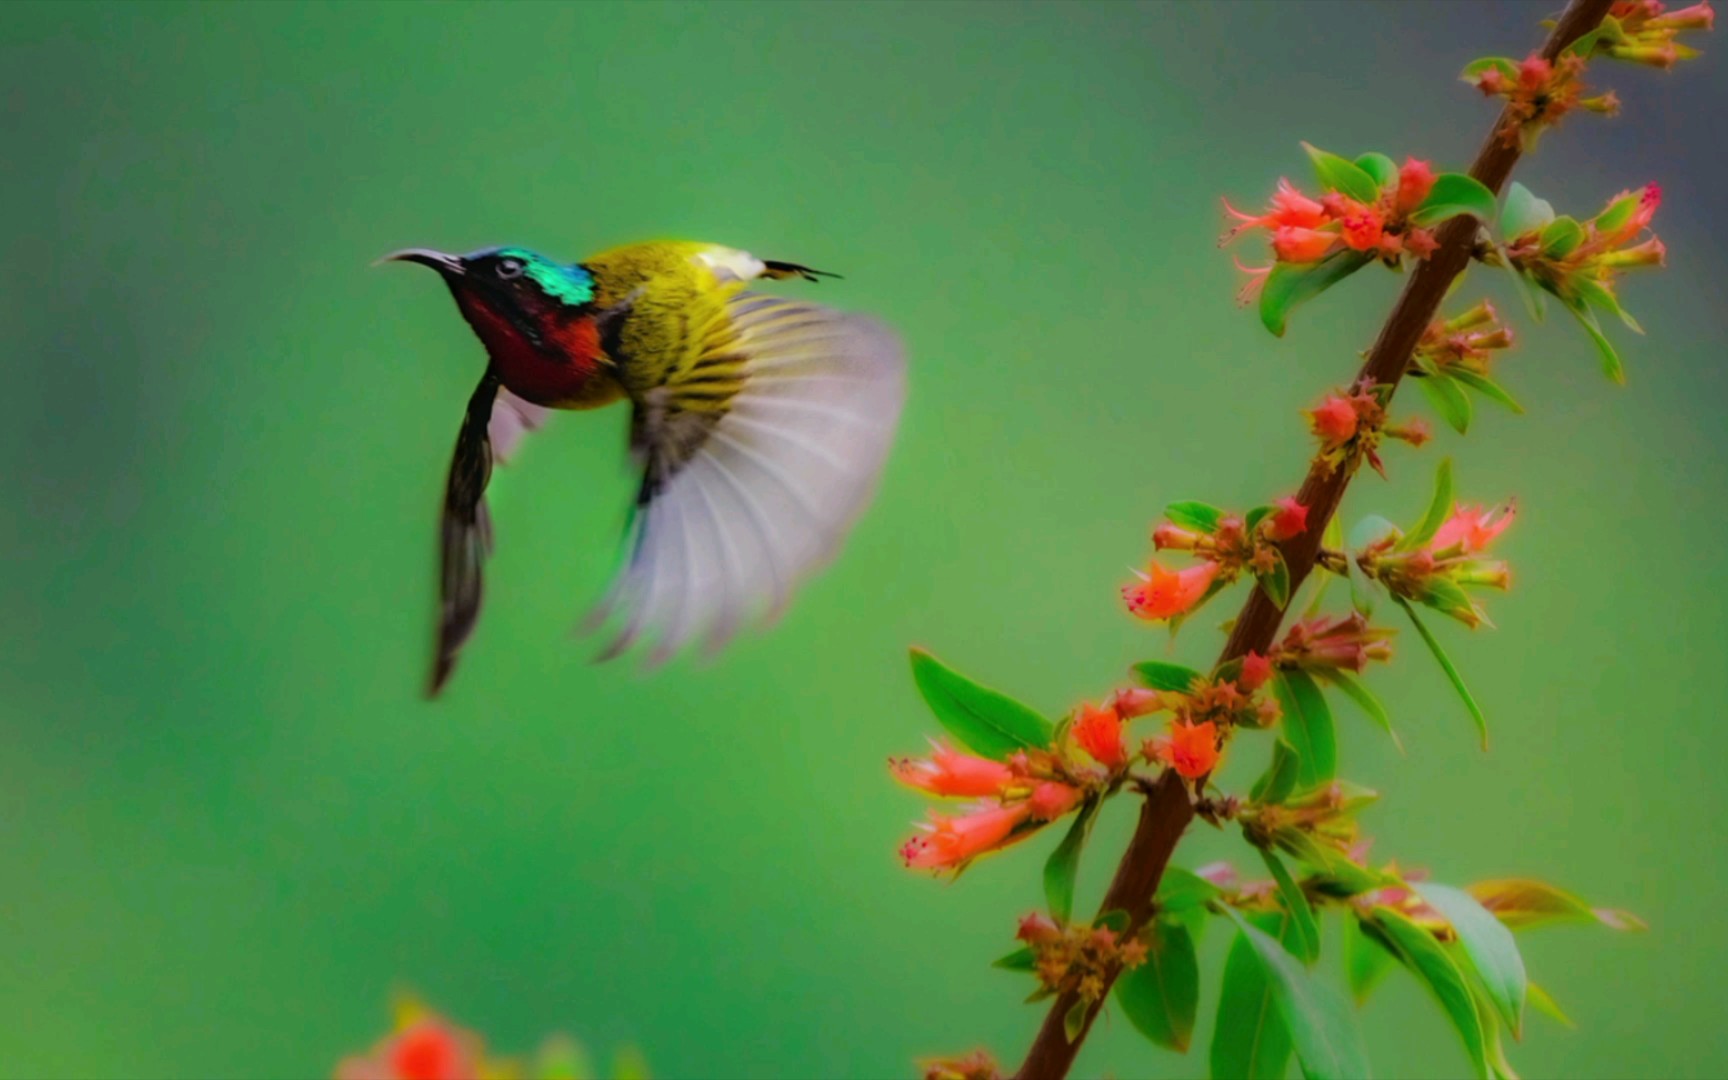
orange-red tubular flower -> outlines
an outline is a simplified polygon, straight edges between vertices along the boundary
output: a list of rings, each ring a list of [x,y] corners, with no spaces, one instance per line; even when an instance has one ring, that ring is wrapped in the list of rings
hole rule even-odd
[[[1128,753],[1124,739],[1122,718],[1113,705],[1098,709],[1089,703],[1083,703],[1071,730],[1074,739],[1087,754],[1100,764],[1111,770],[1119,769],[1127,763]]]
[[[1013,779],[1012,771],[1003,763],[958,751],[932,739],[930,759],[890,759],[890,771],[896,779],[909,786],[933,795],[945,797],[975,797],[995,795]]]
[[[1005,844],[1016,827],[1029,817],[1033,808],[1028,801],[1010,805],[984,804],[964,815],[950,816],[932,812],[929,822],[918,825],[921,832],[906,841],[899,852],[906,868],[943,870],[957,868],[972,859]]]
[[[1217,741],[1216,725],[1211,721],[1195,724],[1174,720],[1167,736],[1153,741],[1152,748],[1154,757],[1175,770],[1182,778],[1196,780],[1209,774],[1216,766],[1220,757]]]
[[[1204,562],[1178,572],[1167,570],[1154,561],[1140,582],[1124,587],[1123,596],[1131,614],[1149,621],[1158,621],[1188,612],[1206,592],[1220,569],[1216,563]]]
[[[335,1073],[337,1080],[466,1080],[479,1074],[480,1063],[476,1040],[435,1017],[425,1017],[414,1022],[389,1037],[367,1057],[348,1058],[339,1064]]]

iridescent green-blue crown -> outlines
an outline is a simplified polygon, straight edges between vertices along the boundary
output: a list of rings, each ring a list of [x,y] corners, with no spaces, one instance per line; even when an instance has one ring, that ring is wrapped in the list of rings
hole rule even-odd
[[[527,249],[516,247],[504,247],[494,250],[491,254],[519,259],[525,264],[524,274],[538,285],[544,293],[568,305],[577,306],[591,302],[594,294],[593,276],[579,265],[561,264]]]

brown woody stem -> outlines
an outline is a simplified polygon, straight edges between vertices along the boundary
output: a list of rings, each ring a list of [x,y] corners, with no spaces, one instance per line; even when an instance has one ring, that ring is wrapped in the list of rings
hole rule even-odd
[[[1438,247],[1427,260],[1418,264],[1396,302],[1356,379],[1387,387],[1387,401],[1406,372],[1412,352],[1454,281],[1471,260],[1479,224],[1467,215],[1448,220],[1437,232]],[[1129,933],[1138,933],[1150,919],[1157,885],[1173,852],[1195,813],[1187,788],[1172,770],[1167,770],[1146,795],[1137,826],[1100,907],[1100,913],[1118,909],[1129,914]],[[1314,566],[1322,534],[1337,509],[1351,477],[1351,470],[1310,467],[1297,499],[1308,508],[1307,530],[1281,546],[1289,569],[1291,598]],[[1070,1043],[1064,1020],[1079,998],[1073,991],[1057,996],[1016,1075],[1016,1080],[1060,1080],[1065,1077],[1102,1007],[1104,994],[1090,1005],[1082,1029]],[[1271,602],[1262,589],[1254,588],[1238,618],[1218,663],[1253,652],[1268,652],[1285,613]],[[1489,133],[1469,173],[1497,195],[1520,156],[1520,147],[1499,137],[1509,117],[1503,113]],[[1613,0],[1571,0],[1540,52],[1549,61],[1601,22]],[[1105,995],[1118,972],[1110,971],[1105,988]]]

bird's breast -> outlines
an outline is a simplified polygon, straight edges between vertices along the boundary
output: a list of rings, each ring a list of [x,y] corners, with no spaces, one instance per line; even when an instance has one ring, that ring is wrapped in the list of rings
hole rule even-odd
[[[481,304],[463,304],[463,312],[487,349],[494,368],[504,385],[516,395],[541,406],[564,409],[594,408],[617,399],[623,392],[604,357],[597,325],[590,316],[548,322],[530,331]]]

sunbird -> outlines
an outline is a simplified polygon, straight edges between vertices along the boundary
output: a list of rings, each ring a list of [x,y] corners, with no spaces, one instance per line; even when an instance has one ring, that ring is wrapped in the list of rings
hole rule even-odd
[[[666,241],[623,246],[570,265],[519,247],[488,248],[461,256],[419,247],[396,251],[378,260],[415,262],[439,272],[489,357],[457,435],[441,516],[440,600],[429,694],[441,692],[479,618],[484,564],[492,548],[492,528],[484,497],[494,461],[504,463],[553,410],[584,410],[627,399],[632,411],[628,445],[642,478],[625,527],[623,565],[584,625],[595,631],[621,612],[623,624],[599,658],[613,658],[646,636],[655,640],[649,664],[661,663],[695,638],[718,651],[745,622],[779,613],[797,582],[828,561],[869,501],[889,452],[906,393],[905,357],[898,336],[875,319],[747,289],[749,281],[839,276],[713,244]]]

